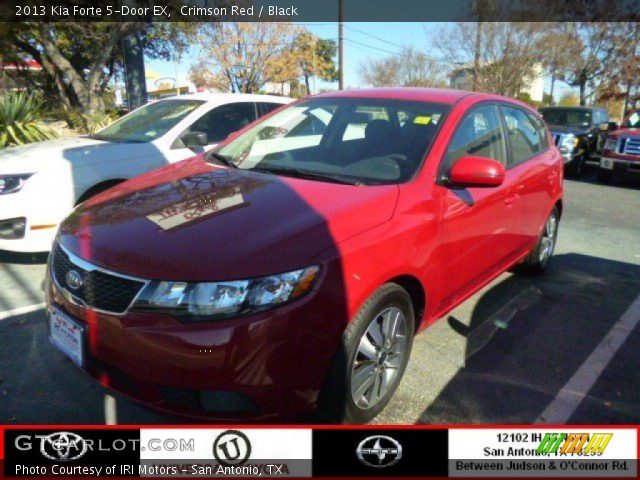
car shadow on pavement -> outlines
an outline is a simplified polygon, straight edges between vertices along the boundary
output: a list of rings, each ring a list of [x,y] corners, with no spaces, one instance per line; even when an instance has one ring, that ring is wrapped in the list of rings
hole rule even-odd
[[[469,327],[451,316],[448,323],[457,333],[466,337],[466,364],[461,368],[420,416],[417,423],[512,423],[526,424],[534,422],[616,323],[640,292],[640,266],[586,255],[570,253],[555,256],[547,272],[539,276],[513,275],[486,292],[475,306]],[[636,353],[640,347],[640,329],[636,328],[629,336],[567,423],[638,423],[640,419],[640,359]]]
[[[46,264],[48,257],[48,252],[34,253],[27,253],[13,252],[2,250],[0,250],[0,263],[7,264],[29,265],[34,264]]]
[[[598,168],[594,166],[588,165],[584,172],[580,177],[565,177],[565,181],[597,185],[610,188],[618,188],[632,190],[640,190],[640,175],[632,175],[621,172],[616,173],[613,180],[610,184],[604,184],[598,181],[597,174]]]

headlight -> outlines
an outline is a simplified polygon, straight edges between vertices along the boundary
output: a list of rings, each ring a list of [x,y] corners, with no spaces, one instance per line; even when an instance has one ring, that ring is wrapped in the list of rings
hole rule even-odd
[[[579,141],[578,137],[573,134],[567,134],[562,136],[559,146],[561,150],[567,151],[571,151],[578,145]]]
[[[151,282],[142,293],[134,306],[135,310],[164,312],[174,315],[185,321],[201,321],[221,319],[268,309],[283,304],[301,297],[310,291],[319,273],[319,266],[314,266],[281,274],[247,280],[200,283],[176,282]]]
[[[23,186],[26,180],[34,174],[30,173],[28,174],[20,174],[4,175],[0,175],[0,195],[18,192]]]
[[[605,144],[604,149],[611,151],[616,151],[617,145],[617,140],[612,138],[610,138],[606,140]]]

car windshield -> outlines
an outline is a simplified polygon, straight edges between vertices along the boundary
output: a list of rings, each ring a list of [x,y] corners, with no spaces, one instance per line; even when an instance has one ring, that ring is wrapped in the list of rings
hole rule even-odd
[[[166,133],[194,110],[204,103],[203,101],[191,100],[163,100],[152,103],[137,109],[103,129],[92,137],[101,140],[128,143],[143,143],[153,141]]]
[[[565,125],[572,126],[587,127],[592,124],[592,111],[581,109],[552,109],[546,108],[539,111],[547,124],[558,125]]]
[[[400,183],[409,179],[418,168],[440,125],[449,109],[449,105],[412,101],[354,98],[334,98],[326,97],[301,101],[262,121],[211,155],[210,162],[224,160],[240,169],[254,170],[280,175],[302,177],[322,181],[357,184],[379,184]]]
[[[640,128],[640,112],[634,112],[627,118],[623,126],[627,128]]]

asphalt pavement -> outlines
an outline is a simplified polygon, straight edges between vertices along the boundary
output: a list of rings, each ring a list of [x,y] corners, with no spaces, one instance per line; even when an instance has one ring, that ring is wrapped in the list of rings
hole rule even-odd
[[[409,366],[394,398],[373,423],[388,424],[438,423],[505,423],[512,424],[549,423],[640,423],[640,326],[640,226],[640,181],[617,182],[613,186],[598,185],[591,171],[582,180],[565,180],[565,203],[555,255],[546,274],[530,277],[516,270],[505,274],[416,337]],[[42,255],[16,255],[0,251],[0,423],[122,423],[185,423],[183,418],[164,416],[116,395],[115,400],[105,395],[105,390],[81,372],[47,341],[42,286],[46,258]]]

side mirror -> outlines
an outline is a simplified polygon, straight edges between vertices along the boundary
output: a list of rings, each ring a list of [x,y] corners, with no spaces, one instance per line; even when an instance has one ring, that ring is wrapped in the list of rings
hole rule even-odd
[[[206,133],[202,132],[195,131],[191,132],[185,134],[180,138],[185,147],[190,148],[207,146],[208,142],[208,137]]]
[[[450,171],[448,179],[449,183],[456,186],[473,187],[495,187],[502,184],[505,176],[505,169],[504,165],[497,161],[489,158],[477,156],[464,156],[455,162]]]
[[[618,129],[619,127],[618,123],[611,121],[613,122],[608,122],[607,127],[608,130],[611,131]]]

